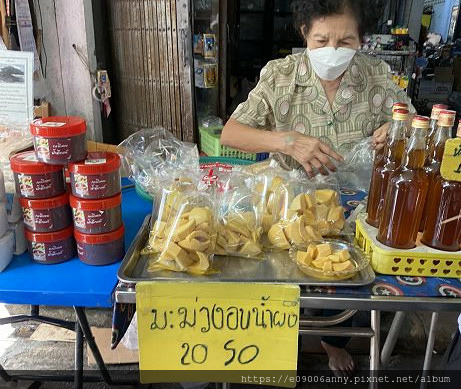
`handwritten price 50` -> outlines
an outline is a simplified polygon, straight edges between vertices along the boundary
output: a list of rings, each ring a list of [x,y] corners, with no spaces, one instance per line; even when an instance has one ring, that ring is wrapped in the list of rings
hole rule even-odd
[[[241,365],[247,365],[254,361],[259,356],[259,348],[255,345],[248,345],[240,349],[237,349],[233,347],[234,340],[233,339],[226,342],[223,347],[229,354],[228,359],[224,362],[224,366],[228,366],[234,363],[237,363]],[[182,343],[181,347],[183,350],[183,354],[181,358],[181,364],[185,366],[193,364],[203,364],[207,361],[208,355],[208,346],[204,344],[189,345],[189,343]]]

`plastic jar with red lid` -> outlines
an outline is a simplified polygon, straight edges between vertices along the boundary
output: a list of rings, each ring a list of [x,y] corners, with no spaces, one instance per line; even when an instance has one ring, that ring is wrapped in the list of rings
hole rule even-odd
[[[34,199],[49,198],[59,196],[66,192],[66,188],[64,178],[62,166],[52,165],[48,165],[38,161],[37,157],[33,151],[15,154],[10,160],[11,168],[14,174],[16,188],[16,192],[23,197]]]
[[[69,197],[67,193],[50,199],[36,200],[21,198],[20,201],[23,213],[24,222],[27,229],[33,232],[56,232],[72,226],[72,216],[69,204]]]
[[[106,265],[114,263],[122,259],[125,253],[124,236],[125,230],[123,225],[115,231],[106,234],[94,235],[83,234],[75,230],[75,237],[77,244],[77,250],[79,259],[83,262],[92,265]]]
[[[72,190],[72,194],[77,197],[85,199],[98,199],[111,197],[121,193],[121,183],[120,170],[121,162],[118,154],[107,152],[90,152],[86,160],[77,163],[73,163],[68,166],[70,174]]]
[[[50,233],[36,233],[26,230],[26,237],[28,244],[29,252],[35,262],[43,264],[54,264],[61,263],[73,258],[75,254],[75,247],[73,233],[73,227],[58,232]]]
[[[72,208],[75,230],[85,234],[104,234],[119,229],[122,225],[121,199],[122,200],[121,194],[119,194],[111,198],[96,200],[85,200],[79,199],[74,196],[70,195],[70,204]]]
[[[63,165],[72,162],[80,161],[85,159],[87,155],[86,128],[86,124],[84,119],[77,117],[64,117],[49,117],[36,120],[30,125],[30,130],[34,138],[34,146],[37,157],[40,161],[49,164],[59,164]]]

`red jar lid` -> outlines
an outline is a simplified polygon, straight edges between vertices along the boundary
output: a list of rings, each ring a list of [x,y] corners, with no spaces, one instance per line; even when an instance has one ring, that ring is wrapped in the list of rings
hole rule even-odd
[[[85,211],[95,211],[113,208],[120,205],[122,200],[121,194],[106,199],[94,200],[88,200],[80,199],[70,194],[70,204],[72,208]]]
[[[75,238],[78,243],[89,244],[104,244],[112,242],[120,239],[124,237],[125,229],[123,225],[118,229],[109,233],[93,235],[88,234],[84,234],[76,230],[75,229],[74,233]]]
[[[58,232],[48,233],[34,233],[26,229],[26,236],[27,240],[35,242],[44,243],[52,243],[61,241],[69,238],[73,236],[73,228],[72,226]]]
[[[32,200],[25,198],[20,198],[20,203],[22,207],[27,208],[36,209],[40,209],[40,210],[60,207],[69,204],[69,195],[67,193],[53,198],[37,200]]]
[[[35,120],[34,122],[30,124],[31,135],[54,138],[59,138],[79,135],[86,133],[86,123],[84,119],[77,117],[58,116],[56,117],[49,117]]]
[[[32,150],[27,152],[23,152],[12,156],[10,160],[11,168],[15,173],[35,174],[39,174],[57,172],[62,171],[63,167],[59,165],[48,165],[38,161],[34,152]]]
[[[86,160],[77,163],[73,163],[69,164],[69,172],[74,173],[92,175],[104,173],[109,173],[118,170],[120,167],[121,163],[119,155],[115,153],[105,152],[89,152]]]

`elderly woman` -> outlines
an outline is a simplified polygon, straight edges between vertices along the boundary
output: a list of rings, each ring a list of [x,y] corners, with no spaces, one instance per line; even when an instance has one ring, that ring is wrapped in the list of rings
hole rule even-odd
[[[406,93],[393,83],[389,75],[389,66],[379,59],[357,52],[363,35],[367,30],[376,28],[376,19],[372,13],[377,11],[376,2],[364,0],[296,0],[293,5],[295,25],[306,41],[307,47],[305,52],[269,62],[261,71],[259,83],[249,95],[247,101],[239,105],[224,128],[221,139],[222,144],[248,152],[270,152],[286,167],[296,167],[300,165],[310,174],[317,170],[324,174],[329,170],[335,171],[334,161],[341,161],[344,154],[365,137],[373,136],[375,146],[379,148],[383,146],[392,115],[392,107],[395,102],[409,102]]]
[[[248,152],[271,152],[283,166],[290,168],[302,166],[310,176],[317,171],[323,174],[336,170],[334,161],[341,161],[344,154],[365,137],[372,136],[375,148],[382,148],[392,116],[392,107],[395,102],[410,103],[406,93],[393,83],[389,75],[389,66],[383,61],[358,52],[363,34],[367,31],[375,29],[377,24],[374,15],[379,8],[377,2],[366,0],[295,0],[293,6],[296,26],[306,41],[307,48],[303,54],[290,55],[283,59],[271,61],[262,69],[259,82],[246,101],[240,104],[224,128],[221,139],[222,144]],[[322,343],[329,356],[330,366],[333,370],[346,374],[353,370],[354,364],[351,357],[344,349],[347,340],[339,338],[323,338]]]

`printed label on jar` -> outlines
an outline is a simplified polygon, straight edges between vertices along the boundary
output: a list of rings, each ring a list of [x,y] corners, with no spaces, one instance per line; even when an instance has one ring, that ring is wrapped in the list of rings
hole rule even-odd
[[[31,176],[22,174],[18,174],[18,178],[20,189],[21,195],[24,196],[33,196],[34,194],[34,189],[33,180]]]
[[[50,159],[57,159],[61,160],[66,159],[70,159],[72,155],[72,140],[69,138],[65,139],[49,139]]]
[[[32,253],[34,260],[39,261],[46,261],[46,252],[45,243],[31,242],[32,249]]]
[[[46,210],[41,210],[37,211],[34,211],[33,214],[34,223],[35,227],[33,228],[42,229],[52,229],[53,227],[53,223],[50,211]]]
[[[43,192],[47,192],[53,189],[52,181],[51,178],[45,177],[47,176],[42,176],[41,178],[35,179],[37,178],[32,178],[34,189],[34,191],[38,193]]]
[[[81,244],[77,243],[77,249],[78,255],[81,260],[86,260],[86,252],[85,248]]]
[[[23,217],[24,223],[28,226],[33,229],[35,228],[35,224],[33,211],[32,209],[23,207],[22,209],[23,211]]]
[[[66,125],[66,123],[60,122],[46,122],[39,125],[42,127],[61,127],[65,125]]]
[[[49,260],[61,259],[65,253],[65,247],[61,244],[57,243],[53,243],[48,246],[47,251],[47,256]]]
[[[107,162],[106,159],[88,159],[85,161],[85,165],[90,165],[105,164]]]
[[[106,224],[106,212],[104,211],[88,211],[90,212],[86,212],[85,219],[85,223],[86,221],[87,228],[101,228],[105,226]]]
[[[75,209],[73,209],[74,223],[77,228],[85,229],[86,227],[85,216],[84,211]]]
[[[87,176],[76,173],[74,175],[75,190],[78,195],[83,196],[87,196],[89,195],[88,188],[88,183]]]
[[[45,159],[49,159],[50,157],[50,150],[49,143],[47,138],[39,137],[35,137],[35,149],[37,154],[39,158]]]
[[[88,190],[90,195],[98,197],[103,197],[106,193],[108,185],[107,179],[104,177],[108,177],[106,175],[103,175],[99,176],[88,176]]]

